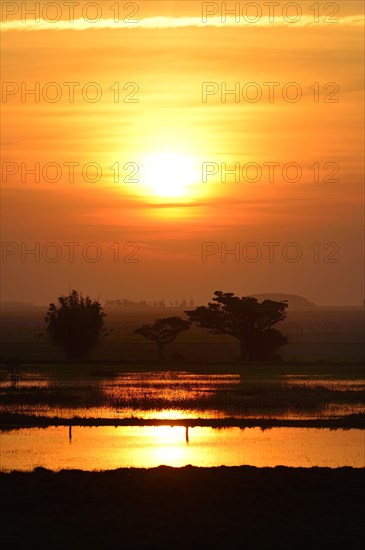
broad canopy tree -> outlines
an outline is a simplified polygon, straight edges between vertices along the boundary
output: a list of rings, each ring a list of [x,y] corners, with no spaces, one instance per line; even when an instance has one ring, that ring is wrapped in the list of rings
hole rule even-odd
[[[88,297],[84,298],[78,291],[73,290],[68,296],[62,296],[58,298],[58,304],[51,303],[48,310],[45,318],[46,326],[45,332],[52,341],[63,349],[68,360],[82,360],[86,358],[91,350],[108,332],[104,327],[104,317],[106,316],[100,303],[92,300]]]
[[[180,333],[189,329],[191,325],[191,323],[178,317],[170,317],[155,320],[154,323],[150,325],[146,324],[136,329],[134,332],[145,337],[146,338],[152,340],[157,344],[159,357],[162,361],[164,358],[165,347],[175,340],[175,339]]]
[[[191,322],[197,326],[208,329],[212,334],[227,334],[239,339],[241,352],[240,360],[252,360],[256,361],[273,359],[278,348],[286,344],[287,340],[278,330],[274,329],[273,325],[284,319],[286,315],[287,301],[264,300],[261,304],[255,297],[239,297],[231,293],[224,293],[218,290],[214,294],[213,302],[209,302],[207,306],[199,306],[194,310],[185,312]]]

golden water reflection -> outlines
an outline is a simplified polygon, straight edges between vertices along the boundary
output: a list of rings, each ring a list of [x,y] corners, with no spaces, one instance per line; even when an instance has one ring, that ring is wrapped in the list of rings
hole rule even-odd
[[[163,426],[149,427],[71,427],[29,428],[0,433],[0,467],[2,471],[17,470],[31,470],[39,465],[56,471],[64,468],[88,470],[103,470],[124,467],[138,467],[149,468],[164,465],[179,467],[189,464],[202,467],[251,465],[259,467],[274,467],[278,465],[293,467],[333,467],[349,466],[358,468],[365,466],[364,447],[364,431],[356,429],[340,430],[305,428],[275,428],[263,430],[259,428],[234,428],[218,429],[203,427],[192,428]]]
[[[194,374],[183,371],[163,372],[126,372],[107,377],[91,376],[85,373],[79,377],[50,376],[32,372],[24,372],[16,392],[9,388],[9,377],[0,378],[0,412],[66,418],[78,417],[85,418],[128,418],[135,417],[149,419],[217,418],[269,418],[302,419],[340,417],[350,414],[365,413],[364,397],[365,379],[335,379],[325,376],[290,375],[274,376],[268,380],[246,378],[237,374]]]

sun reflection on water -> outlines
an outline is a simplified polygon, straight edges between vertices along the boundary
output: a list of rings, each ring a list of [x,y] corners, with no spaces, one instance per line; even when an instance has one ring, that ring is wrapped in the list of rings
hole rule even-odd
[[[252,465],[258,467],[274,467],[280,465],[291,467],[308,467],[317,466],[334,468],[343,466],[364,467],[364,432],[358,429],[342,430],[295,428],[275,428],[263,430],[259,428],[240,429],[236,428],[218,429],[203,427],[186,428],[181,426],[147,426],[138,427],[71,427],[27,428],[0,433],[0,467],[4,472],[14,469],[28,471],[40,466],[54,470],[65,468],[88,470],[102,470],[126,467],[150,468],[162,465],[181,467],[189,464],[202,467]]]

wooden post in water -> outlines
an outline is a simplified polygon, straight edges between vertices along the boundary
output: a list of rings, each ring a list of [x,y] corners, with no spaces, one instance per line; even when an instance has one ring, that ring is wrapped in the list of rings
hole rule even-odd
[[[188,429],[189,431],[189,426],[186,426],[186,433],[185,431],[186,439],[186,443],[189,443],[189,436]]]

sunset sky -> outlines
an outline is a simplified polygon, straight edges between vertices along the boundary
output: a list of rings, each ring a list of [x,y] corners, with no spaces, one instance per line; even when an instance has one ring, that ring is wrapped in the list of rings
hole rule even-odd
[[[2,202],[2,264],[1,299],[47,304],[73,287],[102,300],[120,298],[173,301],[193,297],[198,304],[208,301],[216,289],[244,295],[267,292],[296,293],[322,305],[361,305],[364,296],[363,287],[363,135],[363,2],[349,0],[332,3],[319,2],[316,14],[312,2],[298,0],[283,16],[284,1],[271,14],[265,2],[257,2],[245,12],[246,2],[237,2],[241,13],[223,18],[221,2],[175,1],[115,2],[121,13],[110,10],[111,1],[94,2],[99,8],[76,6],[73,19],[62,0],[35,19],[35,15],[21,13],[21,2],[2,2]],[[39,162],[39,176],[27,173]],[[39,86],[39,96],[24,93]],[[231,10],[236,2],[225,2]],[[41,9],[50,2],[40,1]],[[236,254],[223,254],[235,248]]]

